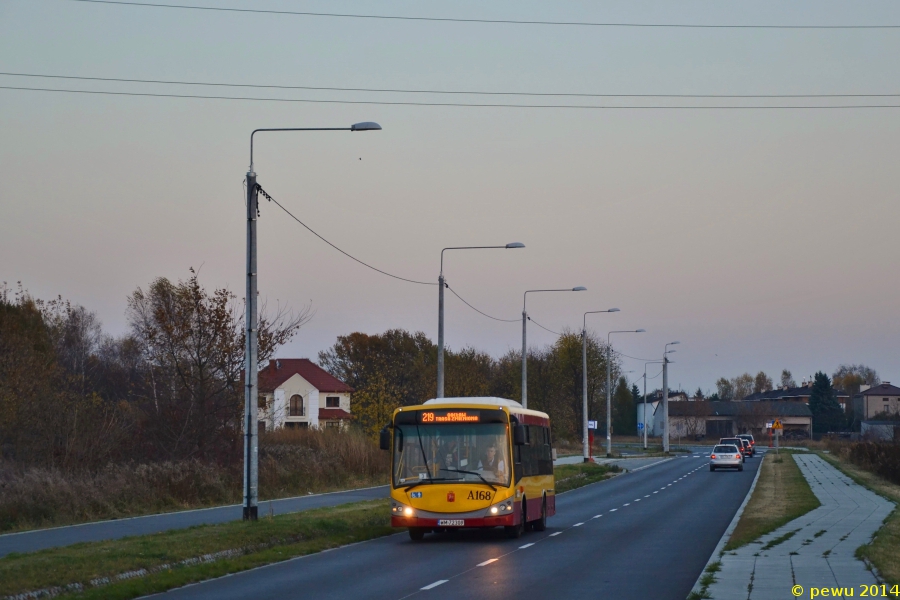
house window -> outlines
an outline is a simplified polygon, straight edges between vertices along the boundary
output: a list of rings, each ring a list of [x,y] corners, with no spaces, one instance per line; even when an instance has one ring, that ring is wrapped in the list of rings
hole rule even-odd
[[[288,429],[308,429],[309,423],[307,422],[286,422],[284,426]]]
[[[258,421],[258,434],[260,435],[266,432],[266,425],[265,421]]]
[[[258,409],[266,409],[267,405],[267,400],[266,396],[262,395],[258,396]]]
[[[340,422],[338,421],[327,421],[325,422],[326,428],[339,428],[340,426]]]
[[[296,394],[290,397],[289,404],[289,416],[294,417],[300,417],[304,416],[304,407],[303,400],[302,396]]]
[[[326,398],[326,408],[339,408],[340,397],[330,396]]]

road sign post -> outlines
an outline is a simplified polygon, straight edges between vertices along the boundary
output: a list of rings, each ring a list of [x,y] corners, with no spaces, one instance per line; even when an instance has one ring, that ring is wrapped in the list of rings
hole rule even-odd
[[[772,430],[775,439],[775,443],[776,455],[779,454],[779,439],[783,430],[783,426],[780,419],[775,419],[772,425]]]

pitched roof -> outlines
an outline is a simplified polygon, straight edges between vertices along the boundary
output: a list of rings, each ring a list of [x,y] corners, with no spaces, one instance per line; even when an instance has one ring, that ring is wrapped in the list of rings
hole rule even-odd
[[[351,393],[355,390],[345,383],[336,378],[308,359],[274,359],[269,361],[269,365],[259,372],[259,391],[264,392],[271,392],[279,387],[293,375],[298,374],[321,392],[344,393]]]
[[[812,413],[805,403],[793,401],[765,401],[749,403],[743,402],[728,402],[694,401],[669,403],[669,416],[737,416],[750,414],[751,412],[766,416],[799,417],[811,417]]]
[[[351,414],[344,410],[339,408],[319,408],[318,418],[321,420],[326,419],[338,419],[343,420],[354,418]]]
[[[812,386],[800,386],[786,389],[780,388],[764,392],[758,392],[745,397],[743,401],[780,400],[791,399],[804,400],[808,401],[812,391]],[[835,388],[834,390],[837,397],[849,397],[849,392]]]
[[[884,383],[874,386],[856,395],[865,396],[879,395],[894,396],[900,395],[900,387],[891,385],[889,381]]]

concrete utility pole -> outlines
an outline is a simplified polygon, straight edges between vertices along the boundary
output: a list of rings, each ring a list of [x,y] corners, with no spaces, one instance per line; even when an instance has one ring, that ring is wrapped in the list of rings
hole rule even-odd
[[[247,174],[247,252],[246,263],[245,368],[245,421],[243,491],[244,502],[243,513],[243,520],[257,520],[258,512],[258,404],[258,370],[257,277],[257,228],[258,194],[256,176],[252,166]]]
[[[607,414],[606,438],[607,442],[607,458],[612,457],[611,444],[611,355],[611,335],[615,333],[642,333],[647,331],[644,329],[638,329],[636,330],[630,330],[612,331],[608,333],[607,355],[607,376],[606,380],[607,396],[606,410]]]
[[[244,452],[243,491],[243,520],[258,520],[258,370],[257,243],[258,193],[256,174],[254,170],[253,151],[254,135],[259,132],[316,131],[366,131],[381,130],[381,126],[373,122],[362,122],[343,128],[267,128],[253,130],[250,139],[250,165],[247,175],[247,225],[246,272],[245,359],[244,363],[245,377]]]
[[[668,353],[668,345],[680,345],[680,341],[675,341],[665,345],[664,349],[663,364],[663,413],[664,423],[663,446],[663,450],[667,455],[669,452],[669,424],[668,401],[668,390],[667,367],[669,361],[667,357]]]
[[[611,308],[611,309],[600,311],[589,311],[584,313],[582,334],[583,344],[583,442],[583,452],[584,462],[590,462],[592,459],[590,452],[588,421],[588,401],[587,384],[587,345],[586,316],[589,314],[620,312],[619,308]]]
[[[664,422],[663,441],[663,450],[667,455],[669,452],[669,427],[668,404],[668,389],[667,372],[668,358],[664,355],[663,362],[663,388],[662,392],[663,396],[663,418]]]
[[[527,322],[528,318],[526,308],[527,294],[539,292],[553,292],[586,291],[586,287],[578,286],[570,289],[550,289],[528,290],[524,292],[523,297],[522,326],[522,399],[521,403],[524,408],[527,408],[527,344],[526,340],[527,330]]]
[[[663,361],[647,361],[645,364],[644,374],[643,376],[644,382],[643,405],[643,446],[645,450],[648,448],[648,435],[647,412],[647,365],[652,364],[658,364]]]
[[[441,267],[438,281],[439,289],[439,312],[438,335],[437,379],[437,385],[436,398],[444,398],[444,396],[444,290],[447,286],[443,274],[443,255],[446,250],[496,249],[514,249],[525,248],[524,244],[520,242],[514,242],[501,246],[456,247],[444,248],[441,253]]]

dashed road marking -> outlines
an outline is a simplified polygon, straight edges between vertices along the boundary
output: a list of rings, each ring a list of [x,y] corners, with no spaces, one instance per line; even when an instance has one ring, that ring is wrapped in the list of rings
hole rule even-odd
[[[591,518],[593,519],[596,519],[602,517],[602,514],[598,514]]]
[[[581,522],[580,522],[575,524],[574,523],[573,527],[578,527],[583,525],[585,523]]]
[[[653,491],[653,494],[657,494],[659,490],[655,491]]]
[[[493,558],[478,564],[477,567],[482,567],[490,564],[499,560],[498,558]]]
[[[644,498],[648,498],[650,497],[649,493],[648,495],[645,495]]]
[[[519,549],[525,549],[530,547],[534,545],[534,542],[532,542],[519,547]]]
[[[449,580],[439,580],[435,582],[421,588],[419,589],[424,590],[429,590],[434,588],[447,582]]]
[[[552,537],[560,535],[563,532],[556,532],[551,534],[547,537]]]
[[[619,509],[614,508],[609,510],[611,511],[609,512],[614,512],[618,510]]]
[[[624,506],[622,507],[626,506],[629,506],[630,504],[631,503],[626,503],[622,505]]]

